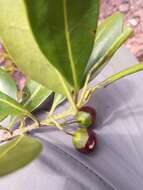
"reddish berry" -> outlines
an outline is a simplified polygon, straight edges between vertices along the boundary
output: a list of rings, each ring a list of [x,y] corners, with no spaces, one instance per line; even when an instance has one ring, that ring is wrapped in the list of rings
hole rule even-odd
[[[86,154],[92,152],[93,152],[93,151],[95,148],[97,142],[96,140],[96,136],[94,132],[92,131],[88,131],[84,128],[80,128],[82,129],[77,130],[73,136],[73,143],[76,149],[81,152]]]

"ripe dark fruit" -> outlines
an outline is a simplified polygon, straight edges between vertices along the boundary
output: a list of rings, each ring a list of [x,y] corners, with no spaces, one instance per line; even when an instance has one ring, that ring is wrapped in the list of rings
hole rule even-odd
[[[94,126],[96,121],[96,110],[94,108],[87,106],[83,106],[85,107],[80,108],[80,111],[85,112],[90,114],[91,118],[91,125]]]
[[[79,151],[86,154],[92,152],[93,152],[94,148],[95,149],[97,141],[96,140],[96,136],[94,132],[92,131],[86,131],[88,130],[84,128],[80,128],[82,129],[77,130],[73,136],[73,139],[72,139],[74,147]]]

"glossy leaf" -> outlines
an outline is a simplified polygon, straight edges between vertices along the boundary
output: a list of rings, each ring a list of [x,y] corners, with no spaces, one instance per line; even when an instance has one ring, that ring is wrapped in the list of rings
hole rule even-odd
[[[122,14],[119,13],[115,13],[115,14],[106,19],[101,25],[99,25],[97,32],[97,36],[96,36],[94,48],[92,54],[85,72],[85,78],[89,71],[92,71],[92,75],[91,79],[92,79],[98,75],[102,69],[103,69],[114,54],[125,41],[132,35],[133,31],[130,27],[123,27],[123,18]]]
[[[102,82],[98,84],[94,87],[94,90],[96,90],[96,89],[105,87],[122,78],[129,75],[136,73],[136,72],[143,71],[143,64],[139,64],[135,65],[122,71],[111,76],[106,79]]]
[[[44,54],[50,62],[64,77],[69,83],[77,89],[81,86],[81,83],[86,65],[92,51],[94,40],[94,35],[96,28],[98,18],[99,0],[90,0],[86,1],[80,0],[59,0],[61,1],[53,0],[42,0],[38,1],[32,0],[24,0],[27,10],[32,30],[38,43],[40,48]]]
[[[16,170],[28,164],[29,163],[39,155],[42,149],[42,146],[40,142],[28,136],[20,136],[5,144],[0,146],[0,176],[3,176],[15,171]]]
[[[17,89],[16,84],[15,82],[12,78],[7,72],[0,68],[0,91],[15,99],[17,98]]]
[[[51,95],[52,91],[50,90],[49,90],[36,82],[31,80],[28,80],[24,90],[24,94],[25,98],[24,98],[22,103],[25,108],[29,111],[30,111],[30,112],[34,110],[40,105]]]
[[[102,70],[109,62],[109,61],[115,53],[121,46],[122,45],[123,45],[128,38],[133,34],[133,30],[129,27],[125,27],[121,35],[117,38],[113,44],[107,51],[103,57],[95,64],[91,70],[92,70],[92,72],[91,79],[95,78]]]
[[[14,1],[8,0],[0,0],[0,6],[1,10],[0,15],[0,38],[13,61],[21,70],[23,72],[27,75],[32,79],[46,86],[47,88],[59,93],[66,95],[65,84],[69,88],[70,88],[68,84],[62,78],[62,77],[57,70],[53,67],[42,53],[37,44],[34,38],[30,28],[26,13],[24,2],[23,0],[17,0],[13,2]]]
[[[97,31],[95,40],[94,45],[93,52],[87,66],[86,71],[87,72],[91,69],[93,65],[97,63],[105,54],[115,41],[122,32],[123,30],[123,16],[122,14],[117,12],[118,13],[113,14],[113,15],[108,17],[97,27]]]
[[[6,115],[29,115],[29,112],[25,109],[23,108],[21,104],[20,104],[15,100],[5,94],[1,92],[0,93],[0,114],[1,116]]]

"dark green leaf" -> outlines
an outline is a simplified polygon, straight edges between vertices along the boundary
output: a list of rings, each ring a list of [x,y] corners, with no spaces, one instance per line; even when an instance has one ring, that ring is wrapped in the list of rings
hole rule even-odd
[[[31,80],[28,80],[24,90],[24,95],[25,97],[22,102],[23,106],[29,111],[31,112],[32,111],[35,109],[42,103],[51,95],[52,91],[50,90],[49,90],[36,82]]]
[[[0,17],[0,38],[13,61],[21,70],[23,72],[31,78],[36,81],[46,86],[47,88],[59,93],[66,95],[65,88],[63,85],[68,85],[62,78],[58,71],[53,67],[41,52],[34,38],[30,28],[26,13],[24,2],[23,0],[17,0],[13,2],[14,1],[8,0],[0,0],[0,10],[1,8]]]
[[[21,136],[5,144],[0,146],[0,176],[3,176],[15,171],[16,170],[28,164],[29,163],[39,155],[42,149],[42,146],[40,142],[28,136]]]
[[[48,1],[42,0],[38,1],[32,0],[24,0],[27,10],[32,30],[38,43],[40,48],[44,54],[50,62],[62,75],[69,83],[77,89],[81,86],[81,83],[86,65],[92,51],[94,40],[94,36],[96,28],[98,18],[99,6],[99,0],[90,0],[86,1],[80,0],[46,0]]]

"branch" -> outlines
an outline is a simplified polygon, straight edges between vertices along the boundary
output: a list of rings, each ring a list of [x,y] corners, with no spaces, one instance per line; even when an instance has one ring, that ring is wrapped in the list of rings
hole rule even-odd
[[[15,129],[14,131],[10,131],[9,129],[5,128],[3,128],[4,133],[1,135],[0,136],[0,142],[4,142],[20,135],[24,135],[23,134],[31,131],[35,129],[39,128],[44,125],[45,126],[54,126],[58,128],[59,130],[63,130],[64,129],[60,129],[59,126],[55,125],[55,120],[65,119],[67,117],[71,115],[74,115],[73,112],[74,111],[68,110],[67,111],[62,113],[62,114],[57,115],[53,115],[51,119],[51,117],[49,117],[43,121],[42,121],[39,123],[38,124],[37,120],[31,125],[26,126],[22,128]]]
[[[8,132],[7,129],[1,137],[0,135],[0,142],[4,142],[8,140],[12,140],[11,139],[20,135],[24,135],[22,134],[32,131],[32,130],[37,128],[40,126],[36,123],[33,124],[22,128],[19,128],[11,132]]]

